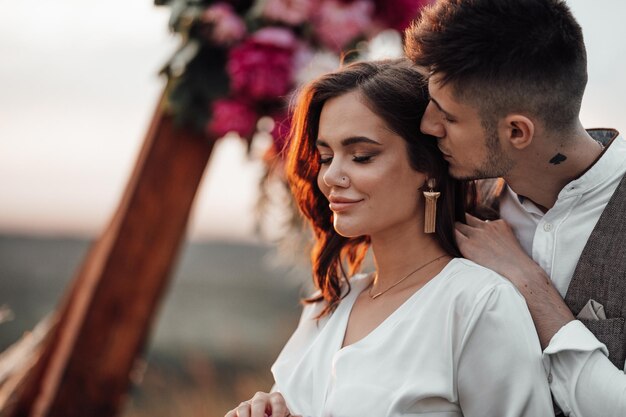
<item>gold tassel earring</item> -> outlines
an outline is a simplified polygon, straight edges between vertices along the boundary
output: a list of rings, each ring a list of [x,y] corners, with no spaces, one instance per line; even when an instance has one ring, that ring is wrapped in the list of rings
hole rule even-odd
[[[436,208],[437,200],[440,196],[441,192],[435,192],[434,189],[436,185],[436,180],[432,178],[427,180],[427,184],[430,191],[424,191],[423,194],[425,198],[425,206],[424,229],[424,233],[434,233],[436,224]]]

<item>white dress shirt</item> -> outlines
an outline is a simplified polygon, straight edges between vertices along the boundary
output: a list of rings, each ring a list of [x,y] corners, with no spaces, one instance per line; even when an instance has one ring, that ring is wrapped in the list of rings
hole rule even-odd
[[[318,321],[314,318],[323,306],[322,302],[305,306],[299,325],[272,367],[276,390],[282,393],[292,413],[310,417],[416,416],[451,417],[541,417],[553,415],[550,393],[541,360],[541,350],[531,317],[523,298],[509,282],[492,271],[458,258],[451,261],[441,272],[415,293],[383,322],[364,338],[346,347],[342,345],[351,309],[358,295],[369,286],[371,276],[363,274],[352,278],[350,292],[341,302],[333,314]]]
[[[510,224],[525,251],[547,272],[561,296],[565,296],[577,264],[586,243],[604,208],[613,194],[626,171],[626,140],[619,135],[594,165],[580,177],[566,185],[560,193],[554,206],[544,214],[530,200],[521,198],[506,186],[501,203],[501,217]],[[577,417],[626,417],[626,375],[609,361],[606,349],[580,321],[573,321],[564,326],[554,335],[544,353],[544,362],[555,400],[566,415]]]

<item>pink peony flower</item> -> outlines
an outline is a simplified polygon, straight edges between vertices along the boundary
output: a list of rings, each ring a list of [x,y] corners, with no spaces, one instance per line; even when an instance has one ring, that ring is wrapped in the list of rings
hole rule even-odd
[[[279,27],[266,27],[255,32],[251,37],[253,41],[259,44],[280,47],[290,49],[294,49],[298,43],[296,38],[292,31],[288,29]]]
[[[371,0],[356,0],[352,2],[348,2],[337,0],[323,0],[320,5],[312,21],[317,36],[324,45],[338,52],[351,41],[363,34],[372,23],[374,9],[374,5]]]
[[[268,27],[256,32],[240,45],[231,50],[227,64],[227,71],[230,77],[232,91],[255,100],[275,100],[287,94],[292,86],[293,72],[293,57],[297,44],[296,38],[289,29]]]
[[[310,16],[312,9],[314,3],[310,0],[267,0],[264,6],[262,14],[265,18],[286,23],[290,25],[296,26],[306,21]]]
[[[419,16],[419,11],[426,5],[432,3],[432,0],[374,0],[376,4],[376,16],[383,21],[386,26],[402,32],[408,27],[412,20]]]
[[[294,53],[293,60],[293,67],[296,81],[299,82],[298,77],[298,73],[302,71],[309,66],[311,62],[315,55],[315,51],[308,42],[300,41]]]
[[[201,17],[201,22],[205,25],[204,33],[208,40],[220,46],[228,46],[241,40],[246,33],[246,27],[244,22],[235,12],[231,5],[219,2],[209,6],[203,13]]]
[[[341,67],[341,61],[340,57],[337,53],[326,50],[308,54],[307,56],[303,51],[297,62],[295,79],[298,84],[307,83],[322,75],[336,70]]]
[[[213,138],[220,138],[230,132],[236,132],[243,138],[249,137],[254,132],[258,116],[252,107],[244,101],[234,98],[222,99],[215,100],[212,104],[212,116],[206,127],[206,131],[209,136]]]

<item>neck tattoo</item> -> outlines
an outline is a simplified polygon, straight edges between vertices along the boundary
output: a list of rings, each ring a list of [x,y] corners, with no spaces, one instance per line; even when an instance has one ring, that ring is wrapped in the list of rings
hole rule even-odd
[[[567,158],[566,156],[560,153],[557,153],[549,162],[554,165],[557,165],[565,161]]]
[[[375,299],[380,296],[384,294],[408,278],[420,270],[433,263],[445,257],[449,256],[447,253],[438,257],[427,262],[411,272],[396,282],[386,289],[375,294],[372,293],[373,286],[379,276],[376,276],[369,290],[369,295],[371,299]]]

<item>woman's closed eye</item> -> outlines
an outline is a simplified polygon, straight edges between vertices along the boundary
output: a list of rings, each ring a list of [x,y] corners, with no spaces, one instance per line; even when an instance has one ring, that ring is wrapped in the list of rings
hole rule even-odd
[[[354,155],[352,159],[354,162],[361,163],[365,163],[370,162],[374,155]]]
[[[328,156],[320,155],[318,160],[320,165],[324,165],[329,164],[332,160],[332,156]]]
[[[351,158],[353,162],[363,164],[361,163],[366,163],[371,162],[372,158],[376,157],[376,154],[354,154]],[[318,160],[321,165],[326,165],[332,162],[333,158],[333,155],[320,155]]]

